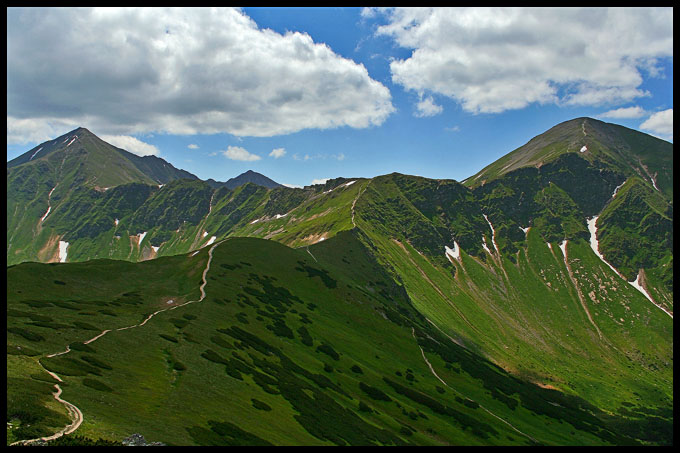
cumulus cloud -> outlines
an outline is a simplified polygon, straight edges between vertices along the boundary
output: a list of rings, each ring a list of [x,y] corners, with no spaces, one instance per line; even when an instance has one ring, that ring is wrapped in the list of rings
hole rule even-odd
[[[275,148],[277,149],[273,149],[269,154],[270,157],[274,157],[276,159],[283,157],[286,153],[285,148]]]
[[[337,54],[324,43],[315,43],[307,33],[289,32],[281,34],[269,29],[262,29],[239,8],[7,8],[7,97],[8,121],[30,120],[38,122],[59,118],[113,135],[133,135],[150,132],[181,134],[228,133],[237,136],[274,136],[312,128],[323,129],[342,127],[363,128],[382,124],[394,110],[388,88],[370,77],[364,66]],[[20,135],[8,133],[8,140],[22,140]]]
[[[647,112],[639,106],[634,106],[632,107],[622,108],[610,110],[599,115],[599,117],[604,118],[624,119],[628,119],[639,118],[647,115]]]
[[[428,117],[436,115],[443,111],[443,107],[434,103],[432,96],[428,96],[420,101],[416,105],[416,112],[413,114],[418,117]]]
[[[654,114],[640,125],[640,129],[646,130],[661,136],[661,138],[673,141],[673,109],[668,109]]]
[[[256,161],[261,159],[261,157],[257,155],[253,154],[249,152],[245,149],[241,147],[235,146],[228,146],[227,150],[222,151],[223,155],[229,159],[233,160],[242,161]]]
[[[188,147],[190,149],[199,149],[199,146],[195,144],[189,144]]]
[[[123,149],[139,156],[144,156],[151,155],[158,156],[160,152],[157,147],[148,143],[142,141],[134,137],[125,135],[100,135],[99,137],[104,141],[119,148]]]
[[[673,10],[668,8],[401,8],[378,10],[387,21],[377,28],[376,34],[393,38],[399,46],[413,50],[408,58],[393,60],[390,64],[393,82],[418,93],[436,93],[456,100],[465,111],[476,113],[494,113],[523,108],[530,104],[587,105],[616,105],[650,94],[640,88],[643,79],[640,70],[651,76],[663,76],[659,59],[673,56]]]
[[[8,144],[16,144],[39,143],[53,139],[79,127],[79,124],[74,122],[56,119],[50,119],[46,120],[30,118],[20,119],[8,116],[7,119],[7,140]]]

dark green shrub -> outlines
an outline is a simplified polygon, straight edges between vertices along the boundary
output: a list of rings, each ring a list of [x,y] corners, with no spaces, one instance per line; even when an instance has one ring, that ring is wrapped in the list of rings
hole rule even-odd
[[[322,352],[328,355],[335,360],[339,360],[339,355],[333,348],[330,344],[324,342],[319,346],[316,349],[317,351]]]
[[[272,409],[269,405],[254,398],[250,399],[254,408],[261,410],[266,411],[271,411]]]
[[[107,392],[114,392],[112,391],[114,390],[104,383],[98,380],[89,378],[84,378],[83,381],[83,385],[92,388],[96,390]]]
[[[392,401],[390,397],[381,390],[377,388],[364,383],[365,382],[360,382],[359,385],[360,389],[364,392],[370,397],[375,400],[385,401],[388,402]]]

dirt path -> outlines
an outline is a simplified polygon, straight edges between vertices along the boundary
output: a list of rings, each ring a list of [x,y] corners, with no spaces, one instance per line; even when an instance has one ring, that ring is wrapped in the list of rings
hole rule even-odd
[[[80,409],[73,404],[60,398],[62,390],[58,383],[54,385],[56,390],[53,394],[54,398],[66,407],[69,415],[73,422],[54,434],[50,436],[27,440],[20,440],[9,445],[27,445],[39,441],[50,441],[75,431],[83,423],[83,415]],[[189,301],[182,304],[156,311],[140,323],[135,325],[116,329],[118,331],[144,326],[152,317],[161,312],[174,309],[191,303],[200,302],[206,297],[205,288],[207,281],[206,277],[211,265],[214,248],[225,241],[220,241],[212,246],[209,252],[209,257],[205,268],[202,275],[203,282],[199,288],[201,295],[199,300]],[[92,343],[112,330],[108,329],[103,331],[96,336],[84,342],[84,344]],[[59,382],[63,382],[61,378],[55,373],[48,370],[38,361],[38,364],[49,374]],[[53,357],[69,353],[71,351],[68,345],[66,350],[61,352],[48,355],[45,357]]]
[[[422,347],[418,344],[423,359],[430,369],[433,375],[448,388],[460,395],[460,396],[476,403],[485,411],[490,415],[507,425],[515,431],[536,443],[538,443],[538,441],[529,435],[521,431],[507,421],[492,412],[478,402],[468,397],[457,390],[448,385],[435,371],[433,367],[425,355]],[[412,334],[413,338],[417,340],[415,334],[415,330],[412,326]]]

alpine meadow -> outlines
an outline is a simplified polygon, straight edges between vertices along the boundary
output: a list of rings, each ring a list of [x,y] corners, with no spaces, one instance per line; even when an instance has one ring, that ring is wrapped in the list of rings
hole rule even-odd
[[[672,446],[673,442],[673,149],[672,132],[649,134],[602,118],[623,118],[624,113],[573,115],[533,134],[512,120],[520,141],[504,148],[503,130],[485,126],[456,159],[482,162],[467,179],[439,178],[426,170],[398,171],[373,173],[370,153],[355,143],[387,148],[414,147],[417,158],[427,162],[430,143],[419,126],[450,113],[484,122],[506,110],[554,109],[573,114],[574,98],[626,91],[583,69],[583,83],[549,73],[546,80],[585,90],[554,101],[529,96],[543,85],[525,86],[529,108],[512,97],[522,92],[474,85],[472,54],[438,69],[426,66],[448,57],[454,43],[436,47],[438,36],[458,23],[434,20],[449,9],[277,9],[216,10],[209,14],[204,8],[123,10],[125,19],[142,25],[157,11],[165,32],[145,48],[145,32],[122,27],[100,44],[122,60],[106,75],[96,58],[67,39],[84,39],[100,23],[113,28],[119,10],[95,11],[54,43],[53,52],[76,52],[86,69],[71,77],[83,93],[77,109],[65,100],[75,92],[62,79],[66,66],[54,68],[55,83],[19,75],[34,57],[20,63],[16,54],[41,36],[28,37],[15,29],[33,19],[47,27],[61,11],[8,9],[8,135],[51,115],[70,127],[12,153],[7,145],[7,445],[328,446],[334,445],[401,446]],[[235,55],[220,87],[232,98],[225,108],[221,94],[207,100],[202,93],[214,86],[210,56],[194,63],[186,52],[212,41],[195,29],[194,41],[172,41],[198,22],[210,32],[223,15],[244,37],[242,43],[217,32],[213,44]],[[514,12],[473,10],[480,26],[464,42],[481,52],[492,51],[477,42],[507,34],[510,48]],[[366,37],[318,43],[326,35],[310,19],[335,12],[339,28],[350,12],[358,31],[373,26]],[[117,45],[148,58],[148,71],[169,55],[186,59],[186,75],[150,73],[140,77]],[[189,160],[231,160],[228,178],[180,169],[182,158],[169,159],[165,149],[180,143]],[[289,184],[288,165],[337,165],[343,176],[316,179],[307,185]],[[272,74],[250,68],[241,44],[259,54],[273,41]],[[662,62],[673,56],[635,56],[641,74],[654,81]],[[30,116],[29,92],[65,91],[43,101],[48,113]],[[323,60],[326,69],[276,66],[292,48],[304,65]],[[117,102],[89,84],[89,70],[106,80],[113,94],[126,90]],[[215,156],[199,138],[224,139],[239,136]],[[153,131],[161,152],[138,152],[140,140]],[[396,57],[371,57],[379,46],[414,49]],[[508,19],[489,32],[482,13]],[[490,140],[503,151],[490,159],[481,151]],[[101,111],[90,110],[88,96],[102,96]],[[332,134],[357,129],[357,143]],[[404,114],[406,99],[419,99],[415,113]],[[341,164],[362,161],[367,173]],[[301,147],[313,138],[329,148]],[[150,98],[141,96],[143,84],[155,87]],[[450,129],[446,139],[453,144],[461,132]],[[176,100],[190,95],[184,114]],[[572,10],[554,10],[568,23]],[[354,48],[358,64],[345,55]],[[295,31],[307,23],[310,35]],[[470,87],[455,92],[461,79]],[[250,86],[261,88],[256,102]],[[517,42],[535,39],[529,31]],[[168,112],[151,112],[156,103]],[[47,63],[30,71],[49,71]]]

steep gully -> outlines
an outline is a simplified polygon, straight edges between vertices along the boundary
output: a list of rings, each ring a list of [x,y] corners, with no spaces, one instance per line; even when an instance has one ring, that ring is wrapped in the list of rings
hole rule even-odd
[[[80,409],[73,404],[60,398],[62,390],[59,384],[54,384],[56,391],[53,395],[56,400],[65,406],[73,422],[53,435],[29,440],[21,440],[10,444],[11,446],[18,445],[26,445],[40,441],[50,441],[75,431],[82,423],[84,418]],[[135,325],[116,329],[118,331],[130,329],[143,326],[155,315],[164,311],[171,310],[193,303],[203,301],[206,295],[205,289],[207,282],[206,276],[210,268],[214,248],[225,241],[220,241],[212,246],[209,251],[209,257],[205,268],[202,275],[203,282],[199,288],[201,294],[198,300],[189,301],[182,304],[169,307],[156,311],[150,315],[140,323]],[[106,329],[96,336],[84,342],[84,344],[92,343],[112,330]],[[48,370],[38,361],[41,367],[57,381],[63,382],[61,378],[55,373]],[[68,345],[64,351],[48,355],[45,357],[53,357],[66,354],[71,351]]]

